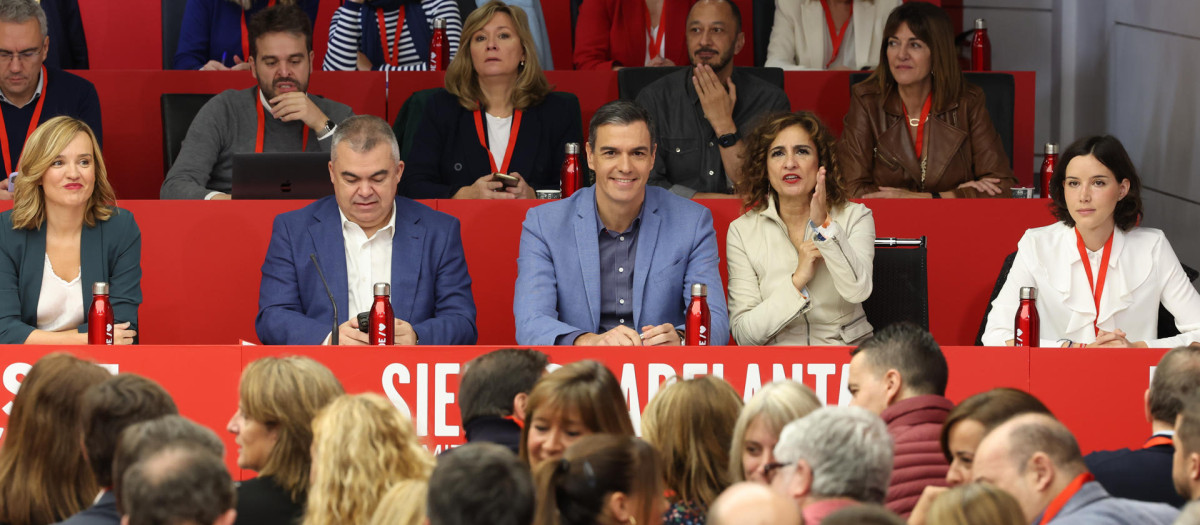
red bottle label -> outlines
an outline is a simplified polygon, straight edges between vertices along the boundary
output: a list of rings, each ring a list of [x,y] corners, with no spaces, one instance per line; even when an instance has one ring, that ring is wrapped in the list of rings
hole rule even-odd
[[[1046,154],[1040,172],[1041,198],[1049,198],[1050,194],[1050,181],[1054,173],[1054,166],[1057,161],[1057,154]]]
[[[435,71],[443,71],[447,69],[449,58],[449,42],[446,37],[444,29],[435,29],[432,36],[430,50],[430,58],[429,69]]]
[[[685,344],[689,346],[707,346],[708,344],[711,327],[711,320],[708,305],[705,297],[698,296],[694,296],[687,312],[685,326]]]
[[[991,54],[990,43],[986,29],[976,29],[971,48],[972,56],[971,66],[973,71],[991,71],[990,58]]]
[[[381,346],[394,345],[394,327],[395,327],[393,311],[388,296],[376,296],[370,314],[369,319],[370,325],[368,330],[369,334],[369,341],[370,345]]]
[[[581,168],[580,170],[577,154],[567,154],[561,172],[561,197],[564,198],[570,197],[573,193],[579,190],[582,185]]]
[[[112,309],[107,295],[95,295],[88,316],[88,344],[114,345],[114,322]]]

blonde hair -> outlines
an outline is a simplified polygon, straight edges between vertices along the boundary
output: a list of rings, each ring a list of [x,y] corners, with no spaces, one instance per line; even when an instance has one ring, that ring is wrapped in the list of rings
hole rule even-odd
[[[539,412],[556,410],[564,412],[578,411],[581,422],[591,432],[634,436],[634,431],[623,392],[615,376],[602,364],[593,360],[583,360],[566,365],[542,377],[534,386],[526,401],[526,421],[531,423]],[[530,464],[528,443],[530,424],[525,424],[522,430],[519,452],[521,458],[526,464]]]
[[[988,483],[976,482],[958,486],[947,491],[936,498],[930,507],[927,522],[942,525],[1023,525],[1027,523],[1023,511],[1015,498],[1006,492]]]
[[[97,221],[106,221],[113,215],[116,196],[108,180],[104,160],[95,134],[84,121],[66,116],[58,116],[38,125],[25,144],[20,160],[15,185],[12,219],[14,229],[32,230],[40,228],[46,220],[45,194],[42,185],[43,176],[60,154],[79,133],[85,133],[92,144],[95,180],[92,193],[84,210],[84,223],[89,227],[94,227]]]
[[[525,12],[519,7],[496,0],[492,0],[471,12],[463,23],[462,38],[456,55],[449,65],[445,77],[445,88],[458,98],[461,106],[472,111],[479,109],[479,103],[484,100],[470,50],[472,36],[490,22],[495,15],[503,12],[511,18],[525,55],[524,66],[519,68],[515,87],[512,93],[511,101],[515,109],[524,109],[540,103],[552,89],[540,67],[536,50]]]
[[[342,385],[329,369],[308,357],[291,356],[287,357],[267,357],[256,360],[247,365],[242,374],[239,389],[239,404],[244,416],[277,431],[278,439],[258,473],[262,476],[272,476],[278,485],[287,491],[293,502],[303,501],[303,496],[308,486],[311,457],[310,449],[313,441],[313,419],[320,410],[344,392]]]
[[[421,525],[424,521],[427,514],[426,510],[428,490],[428,481],[410,479],[401,481],[393,486],[381,499],[375,512],[369,521],[369,525]]]
[[[735,424],[729,456],[729,471],[733,482],[745,481],[744,466],[742,458],[746,432],[751,423],[760,416],[764,417],[769,431],[777,437],[786,424],[802,417],[822,406],[820,400],[810,388],[798,382],[789,380],[781,380],[766,385],[744,406]]]
[[[735,390],[721,378],[714,376],[703,376],[693,379],[669,383],[650,400],[642,414],[642,432],[644,439],[655,447],[663,459],[665,484],[674,494],[672,502],[685,501],[706,509],[731,482],[728,466],[728,457],[734,424],[742,407],[742,400]]]
[[[377,394],[342,395],[322,409],[313,423],[313,471],[303,525],[326,525],[365,524],[375,511],[383,495],[396,484],[407,479],[428,480],[434,465],[434,459],[419,443],[411,421],[397,410],[388,400]]]

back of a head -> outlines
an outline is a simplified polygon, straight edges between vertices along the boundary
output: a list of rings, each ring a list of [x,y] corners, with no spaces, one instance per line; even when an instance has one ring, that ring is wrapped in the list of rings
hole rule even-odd
[[[543,374],[549,358],[543,353],[535,350],[517,349],[500,349],[477,357],[466,364],[459,383],[458,403],[461,413],[461,421],[465,424],[479,417],[486,416],[503,417],[513,415],[513,399],[521,393],[528,394]]]
[[[527,525],[532,522],[534,514],[534,488],[528,470],[508,448],[492,443],[480,442],[467,444],[455,449],[453,453],[441,457],[429,480],[427,512],[430,525],[471,525],[482,523],[497,525]]]
[[[949,446],[950,431],[957,423],[967,420],[975,421],[983,425],[984,435],[1011,418],[1024,413],[1038,413],[1053,416],[1049,409],[1033,395],[1019,389],[1000,387],[970,396],[957,405],[949,412],[943,425],[939,439],[943,453],[949,462],[953,459]]]
[[[123,477],[126,515],[129,525],[175,525],[180,524],[211,525],[232,512],[236,502],[236,492],[231,478],[221,458],[200,447],[178,444],[173,444],[133,464]]]
[[[1007,429],[1007,435],[1010,458],[1023,474],[1030,458],[1037,453],[1044,453],[1054,464],[1060,475],[1071,477],[1087,470],[1077,440],[1066,426],[1052,417],[1044,414],[1025,414],[1016,417],[996,429],[997,433]]]
[[[782,431],[774,452],[777,461],[783,463],[804,460],[812,469],[812,496],[819,498],[846,497],[863,503],[882,503],[886,494],[893,464],[893,442],[882,419],[866,410],[856,407],[824,407],[788,424]]]
[[[131,466],[160,451],[172,446],[201,450],[219,458],[224,456],[224,445],[213,431],[178,415],[169,415],[133,424],[124,429],[118,439],[113,461],[114,494],[118,510],[124,510],[124,490],[123,483],[124,475]]]
[[[902,378],[904,387],[910,395],[925,395],[930,394],[944,396],[949,375],[948,366],[940,347],[929,332],[911,323],[903,322],[890,325],[876,332],[873,336],[851,352],[852,356],[862,353],[866,355],[866,360],[876,374],[880,375],[891,369],[897,370]]]
[[[1154,420],[1173,424],[1183,407],[1184,400],[1191,396],[1198,390],[1200,373],[1200,347],[1178,347],[1167,352],[1161,359],[1156,368],[1150,385],[1149,406],[1151,416]]]
[[[102,487],[110,487],[114,484],[112,467],[113,459],[121,432],[130,425],[168,415],[178,414],[178,410],[171,396],[157,382],[136,374],[122,373],[90,388],[84,393],[82,415],[82,428],[85,452],[97,483]]]
[[[542,377],[535,385],[529,396],[526,406],[527,421],[532,421],[541,413],[552,411],[576,411],[583,425],[592,432],[621,434],[633,436],[634,432],[624,394],[616,377],[602,363],[592,360],[582,360],[564,366]],[[531,425],[526,424],[522,431],[520,450],[521,459],[528,462],[528,435]]]
[[[808,414],[822,406],[821,402],[810,388],[798,382],[790,380],[782,380],[767,384],[748,401],[741,411],[735,424],[729,455],[729,473],[733,482],[746,481],[743,454],[746,444],[746,434],[750,426],[758,419],[762,419],[770,433],[776,437],[785,425]]]
[[[968,483],[953,488],[938,496],[929,508],[927,523],[942,525],[1023,525],[1027,523],[1023,512],[1018,502],[1013,496],[989,483]]]
[[[1200,393],[1194,393],[1184,400],[1184,404],[1176,419],[1174,441],[1177,452],[1186,455],[1200,453]]]
[[[395,484],[383,497],[367,525],[421,525],[426,518],[426,508],[428,493],[428,481],[409,479]]]
[[[660,461],[654,448],[644,441],[634,437],[610,434],[593,434],[584,437],[569,447],[560,460],[543,462],[536,467],[534,477],[537,493],[537,509],[535,521],[536,525],[589,525],[600,522],[610,495],[619,492],[626,495],[630,501],[638,501],[642,506],[630,510],[632,521],[645,521],[656,517],[654,500],[662,495]]]
[[[726,489],[713,503],[709,508],[706,518],[708,525],[799,525],[802,519],[799,509],[795,502],[775,492],[762,483],[748,482],[739,482]]]
[[[733,388],[721,378],[709,375],[671,383],[657,393],[647,405],[642,415],[643,438],[655,447],[663,459],[665,481],[668,489],[674,493],[672,501],[683,501],[705,509],[733,481],[728,469],[732,433],[742,406],[741,398]]]
[[[846,507],[831,514],[821,520],[821,525],[904,525],[905,521],[897,515],[881,505],[873,504],[864,504]],[[941,525],[941,522],[929,520],[931,524]]]

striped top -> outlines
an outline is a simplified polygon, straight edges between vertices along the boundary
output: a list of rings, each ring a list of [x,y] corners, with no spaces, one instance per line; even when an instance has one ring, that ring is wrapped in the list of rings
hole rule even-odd
[[[322,67],[326,71],[352,71],[357,69],[357,56],[361,46],[362,26],[361,13],[357,10],[347,6],[347,2],[338,8],[331,22],[328,48]],[[446,33],[449,43],[451,61],[455,55],[459,45],[462,26],[456,0],[423,0],[422,4],[431,32],[435,18],[445,18],[447,22]],[[408,25],[411,21],[407,21],[400,34],[398,65],[385,64],[373,64],[373,70],[408,71],[428,71],[428,64],[419,57],[413,44]],[[391,49],[401,8],[384,12],[388,45]]]

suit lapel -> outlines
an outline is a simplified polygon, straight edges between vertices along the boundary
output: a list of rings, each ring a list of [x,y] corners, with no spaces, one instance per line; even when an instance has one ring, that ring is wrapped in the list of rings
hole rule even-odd
[[[920,186],[920,163],[915,153],[911,136],[908,130],[909,126],[904,116],[904,110],[901,99],[896,89],[892,89],[885,101],[883,107],[884,112],[892,123],[889,127],[885,129],[878,140],[878,144],[889,144],[902,145],[894,152],[895,157],[887,159],[889,162],[898,163],[907,177],[914,181],[914,186]],[[877,152],[878,156],[887,154]]]
[[[309,228],[309,233],[313,242],[313,247],[338,307],[339,323],[345,322],[358,312],[350,313],[348,309],[348,279],[345,254],[345,244],[340,222],[340,216],[335,199],[328,199],[314,215],[314,221]]]
[[[589,310],[589,317],[593,322],[592,330],[598,326],[600,317],[600,281],[598,235],[596,228],[597,214],[594,195],[591,190],[577,201],[574,228],[579,263]]]
[[[99,222],[95,227],[89,227],[85,224],[81,232],[80,259],[81,264],[80,273],[80,280],[83,303],[85,310],[89,309],[92,301],[92,282],[109,282],[108,274],[103,255],[103,237]],[[42,237],[43,243],[46,238]]]
[[[633,288],[634,328],[640,331],[642,324],[642,310],[645,287],[654,257],[662,221],[658,214],[658,199],[653,197],[654,193],[647,188],[641,224],[638,231],[637,249],[633,279]]]
[[[37,300],[40,296],[43,274],[45,270],[46,248],[46,231],[47,227],[44,223],[38,230],[26,230],[26,245],[22,257],[23,261],[21,271],[27,278],[23,279],[24,283],[22,294],[25,300],[21,301],[22,316],[28,319],[37,319]],[[81,261],[83,256],[81,247]],[[86,293],[91,293],[89,288]]]
[[[925,128],[926,146],[923,151],[927,151],[926,187],[933,187],[943,176],[954,154],[958,152],[963,142],[967,141],[967,132],[957,128],[939,118],[930,118]],[[954,104],[950,109],[942,114],[956,111],[958,104]],[[937,145],[937,147],[932,147],[928,145]]]
[[[419,223],[419,219],[406,213],[408,209],[403,209],[397,199],[395,211],[397,215],[392,247],[391,281],[392,303],[396,318],[410,319],[418,283],[422,277],[421,273],[426,269],[422,264],[426,231],[424,226]]]

